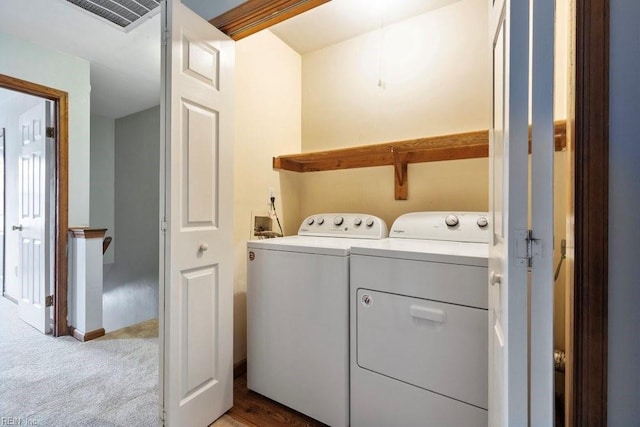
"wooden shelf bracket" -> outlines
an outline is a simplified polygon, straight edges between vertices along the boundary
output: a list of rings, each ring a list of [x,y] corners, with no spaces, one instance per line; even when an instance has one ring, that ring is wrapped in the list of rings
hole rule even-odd
[[[401,153],[397,148],[392,146],[391,149],[395,174],[395,200],[407,200],[408,196],[408,162],[406,153]]]

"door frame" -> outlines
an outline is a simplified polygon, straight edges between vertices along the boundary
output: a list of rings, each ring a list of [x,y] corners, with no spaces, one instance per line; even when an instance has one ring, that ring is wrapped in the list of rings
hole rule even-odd
[[[608,226],[609,162],[609,27],[610,21],[609,0],[576,0],[575,115],[575,149],[573,153],[575,176],[574,189],[575,217],[574,230],[575,236],[574,281],[573,285],[574,299],[574,313],[567,313],[573,323],[574,338],[569,344],[575,354],[569,368],[573,376],[570,405],[568,409],[574,425],[607,425],[608,279]]]
[[[53,151],[55,159],[53,175],[55,182],[55,193],[53,197],[55,217],[52,222],[55,230],[53,247],[54,253],[54,279],[53,290],[54,294],[53,317],[54,321],[53,332],[54,337],[68,335],[67,310],[67,249],[68,217],[68,93],[60,90],[9,76],[0,74],[0,87],[46,99],[54,102],[57,131],[55,135],[55,146]]]

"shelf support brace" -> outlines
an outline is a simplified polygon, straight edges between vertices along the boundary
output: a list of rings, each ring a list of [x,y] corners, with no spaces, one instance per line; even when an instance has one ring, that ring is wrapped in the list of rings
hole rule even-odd
[[[408,196],[408,167],[407,154],[398,151],[395,147],[391,147],[391,152],[393,160],[395,183],[395,200],[407,200]]]

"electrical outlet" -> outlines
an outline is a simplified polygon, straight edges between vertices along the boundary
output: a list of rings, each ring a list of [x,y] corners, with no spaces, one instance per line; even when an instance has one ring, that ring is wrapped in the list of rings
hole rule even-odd
[[[272,219],[268,216],[254,216],[254,231],[253,236],[261,236],[265,232],[272,231]]]
[[[271,203],[271,199],[274,198],[275,198],[275,192],[273,188],[272,187],[268,187],[268,204],[270,207]]]

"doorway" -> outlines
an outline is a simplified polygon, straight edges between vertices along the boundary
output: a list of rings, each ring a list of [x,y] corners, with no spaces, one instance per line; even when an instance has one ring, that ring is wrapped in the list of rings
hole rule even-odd
[[[568,180],[566,197],[574,202],[567,211],[572,231],[567,227],[567,252],[565,265],[566,288],[571,291],[566,297],[568,307],[565,313],[568,333],[564,341],[571,354],[567,354],[566,374],[567,392],[566,425],[582,425],[591,420],[594,424],[605,423],[607,418],[607,360],[608,340],[607,336],[608,282],[608,227],[609,97],[609,2],[605,0],[570,0],[569,5],[573,23],[569,36],[572,42],[569,84],[574,97],[567,113],[567,132],[571,140],[566,155],[567,161],[574,169]],[[259,10],[250,10],[249,5],[260,10],[259,1],[249,1],[243,10],[233,10],[211,20],[237,41],[265,27],[264,20],[248,20],[249,12],[258,15]],[[284,14],[269,12],[270,23],[286,20]]]
[[[44,134],[39,136],[53,142],[50,157],[51,170],[49,208],[47,225],[48,231],[50,256],[49,260],[43,260],[49,267],[45,272],[51,285],[52,294],[44,295],[40,304],[53,307],[51,330],[54,336],[68,335],[67,314],[67,260],[66,253],[68,218],[68,103],[68,96],[66,92],[12,77],[0,74],[0,88],[50,101],[52,110],[48,113],[43,107],[45,116],[50,113],[51,122],[56,124],[50,129],[43,129]],[[3,223],[4,231],[9,225],[5,216]],[[45,212],[41,210],[31,216],[42,216]],[[2,126],[7,134],[10,130],[6,126]],[[19,232],[20,224],[13,224]],[[6,280],[7,272],[3,270],[3,276]],[[3,282],[3,296],[6,289]],[[33,138],[33,131],[29,137]],[[3,209],[8,207],[3,204]]]

